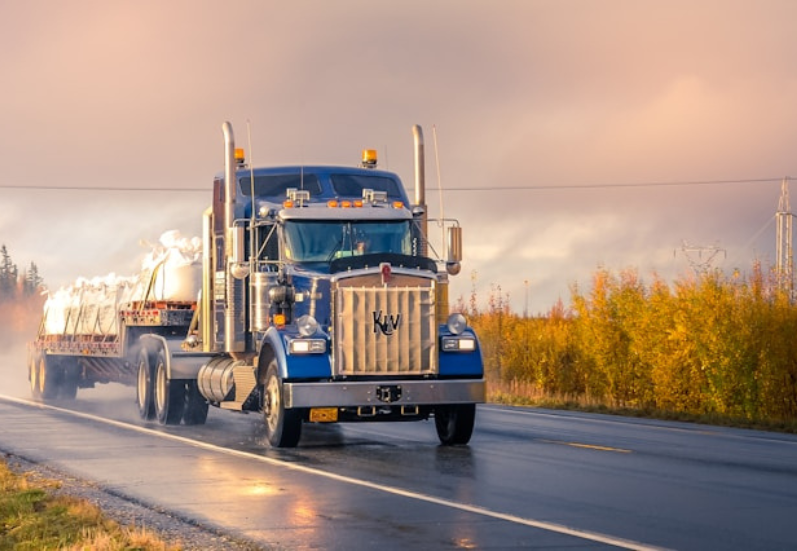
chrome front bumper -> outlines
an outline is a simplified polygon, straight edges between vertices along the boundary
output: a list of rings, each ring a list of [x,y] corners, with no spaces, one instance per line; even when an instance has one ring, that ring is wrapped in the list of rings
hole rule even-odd
[[[434,405],[484,402],[486,393],[484,380],[452,380],[414,381],[368,381],[346,382],[288,383],[283,384],[283,400],[286,408],[347,407],[397,405],[401,406],[412,405]]]

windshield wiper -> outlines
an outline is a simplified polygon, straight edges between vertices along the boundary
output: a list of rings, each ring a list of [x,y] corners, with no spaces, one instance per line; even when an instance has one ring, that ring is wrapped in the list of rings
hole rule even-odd
[[[327,259],[327,263],[331,262],[334,258],[335,255],[341,250],[342,250],[343,243],[343,239],[341,237],[341,239],[337,241],[335,245],[332,249]]]

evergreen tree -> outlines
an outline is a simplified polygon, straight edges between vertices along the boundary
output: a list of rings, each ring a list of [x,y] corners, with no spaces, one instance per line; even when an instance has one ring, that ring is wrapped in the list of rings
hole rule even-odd
[[[25,271],[23,281],[23,295],[27,297],[36,294],[43,283],[43,279],[39,275],[38,269],[35,263],[31,262],[29,268]]]
[[[0,248],[0,301],[5,301],[14,299],[16,294],[16,290],[18,271],[17,267],[13,263],[4,243]]]

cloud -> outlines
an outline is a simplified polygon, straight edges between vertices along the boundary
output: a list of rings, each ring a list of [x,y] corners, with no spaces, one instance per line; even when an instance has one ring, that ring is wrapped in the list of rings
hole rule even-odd
[[[0,188],[0,235],[18,262],[36,261],[50,284],[68,283],[75,276],[135,270],[139,239],[155,240],[167,228],[196,234],[214,174],[222,168],[220,123],[229,119],[256,164],[311,162],[353,164],[364,147],[379,148],[381,166],[397,171],[410,187],[413,171],[411,125],[423,123],[427,146],[427,183],[442,186],[444,216],[457,218],[465,229],[464,274],[452,279],[452,291],[468,295],[474,282],[486,290],[497,284],[511,294],[513,307],[522,311],[528,279],[533,311],[544,311],[576,281],[585,282],[598,264],[674,274],[690,268],[679,249],[684,239],[703,245],[718,243],[728,252],[723,261],[735,267],[773,254],[774,229],[770,222],[776,208],[781,177],[795,174],[792,150],[797,140],[797,111],[788,93],[797,81],[791,23],[797,16],[797,4],[787,0],[672,2],[662,3],[503,0],[499,3],[411,0],[394,5],[359,1],[268,3],[244,0],[231,5],[207,2],[61,3],[39,0],[3,6],[0,21],[0,61],[4,83],[0,143],[1,183],[30,186],[29,191]],[[46,191],[42,186],[206,188],[208,193]],[[767,181],[701,185],[651,186],[642,184],[749,179]],[[430,213],[440,212],[440,192],[428,191]]]

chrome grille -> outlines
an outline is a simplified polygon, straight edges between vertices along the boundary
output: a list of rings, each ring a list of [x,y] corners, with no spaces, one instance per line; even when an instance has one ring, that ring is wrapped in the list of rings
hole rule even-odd
[[[421,375],[437,373],[437,330],[435,314],[435,287],[433,279],[414,277],[397,277],[392,286],[386,286],[370,277],[349,278],[338,283],[335,290],[334,355],[335,376],[392,375]]]

